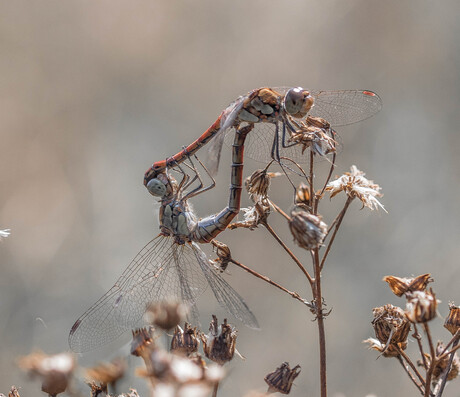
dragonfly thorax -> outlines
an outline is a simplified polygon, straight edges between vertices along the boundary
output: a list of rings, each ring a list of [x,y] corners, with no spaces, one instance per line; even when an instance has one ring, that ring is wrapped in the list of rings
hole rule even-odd
[[[196,220],[192,213],[185,208],[180,202],[172,201],[170,203],[162,205],[160,212],[160,229],[164,235],[173,236],[178,244],[182,244],[191,241],[191,235],[196,227]]]

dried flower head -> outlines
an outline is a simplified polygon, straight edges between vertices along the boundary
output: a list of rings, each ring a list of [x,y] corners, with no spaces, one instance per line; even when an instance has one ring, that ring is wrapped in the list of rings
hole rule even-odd
[[[162,301],[163,302],[153,303],[148,306],[146,311],[144,315],[144,318],[147,323],[152,324],[164,330],[169,330],[173,328],[180,323],[187,313],[187,307],[182,303],[178,302]]]
[[[200,341],[199,342],[197,328],[193,328],[186,322],[183,329],[178,325],[176,326],[173,337],[171,343],[171,352],[181,354],[188,356],[193,353],[197,352]]]
[[[228,226],[229,229],[243,228],[247,228],[251,230],[255,229],[261,222],[265,222],[268,217],[270,213],[270,205],[268,200],[261,200],[263,201],[256,202],[254,206],[246,208],[240,208],[244,214],[243,221],[235,222]]]
[[[387,305],[373,309],[374,318],[372,322],[375,334],[378,340],[385,345],[398,344],[404,344],[399,347],[403,347],[407,340],[411,325],[405,315],[405,313],[401,308],[388,304]]]
[[[296,243],[301,247],[310,250],[317,248],[321,245],[327,233],[327,225],[322,220],[321,216],[312,214],[298,205],[291,213],[291,219],[289,222],[289,227]]]
[[[106,384],[102,385],[98,384],[97,383],[93,381],[94,382],[89,382],[86,384],[90,387],[91,391],[90,396],[93,397],[103,397],[107,396],[107,392],[108,392]]]
[[[460,307],[455,305],[451,302],[449,305],[450,312],[445,321],[444,326],[452,335],[455,335],[460,329]]]
[[[133,336],[133,339],[131,343],[131,354],[135,356],[143,357],[144,359],[149,356],[150,353],[155,347],[153,336],[153,326],[148,328],[141,328],[136,330],[132,332]]]
[[[218,325],[217,317],[213,314],[213,321],[210,323],[209,334],[206,335],[202,334],[201,337],[203,344],[203,350],[206,357],[215,362],[222,365],[229,361],[233,358],[236,348],[237,331],[234,327],[227,323],[227,319],[220,325]]]
[[[65,391],[71,379],[75,366],[75,361],[73,355],[66,353],[62,353],[54,355],[47,355],[41,352],[36,352],[19,359],[19,364],[20,368],[28,372],[30,376],[37,376],[41,378],[42,382],[42,391],[52,396],[55,396]]]
[[[436,298],[434,293],[432,289],[428,291],[415,291],[407,295],[408,300],[407,300],[405,313],[407,317],[411,322],[416,323],[424,323],[429,321],[436,317],[437,311],[437,306],[439,302]]]
[[[270,184],[272,178],[279,175],[278,173],[267,172],[267,169],[261,169],[254,171],[252,175],[246,178],[245,182],[245,186],[249,194],[251,199],[255,202],[261,201],[268,198],[268,191]]]
[[[340,192],[343,191],[352,199],[357,198],[362,202],[363,206],[373,210],[381,208],[386,212],[386,211],[382,204],[378,201],[376,197],[382,197],[380,186],[364,177],[365,173],[357,169],[357,167],[353,165],[351,168],[351,172],[347,172],[337,179],[328,183],[326,190],[330,192],[332,198]]]
[[[90,368],[86,370],[86,377],[88,381],[97,382],[102,385],[109,385],[107,384],[115,385],[117,381],[123,377],[125,373],[127,367],[126,362],[123,358],[115,358],[112,362],[108,363],[101,363],[94,367]]]
[[[13,385],[10,390],[8,394],[8,397],[20,397],[20,395],[17,387]],[[0,392],[0,397],[5,397],[5,395],[1,393]]]
[[[307,207],[308,209],[311,205],[310,188],[310,187],[304,183],[302,181],[299,186],[296,190],[295,202],[297,205],[301,205]]]
[[[0,230],[0,241],[4,238],[8,237],[11,233],[10,234],[10,229],[3,229],[5,230]]]
[[[425,274],[412,278],[402,278],[394,276],[385,276],[382,280],[388,283],[390,288],[394,294],[400,297],[404,294],[409,292],[420,291],[424,291],[429,283],[433,281],[430,274]]]
[[[437,362],[434,368],[433,373],[433,385],[440,379],[444,372],[447,368],[449,364],[450,359],[450,355],[447,355]],[[454,357],[452,363],[452,365],[447,377],[447,380],[450,381],[458,377],[460,369],[460,361],[457,353],[454,353]],[[438,342],[436,349],[436,356],[440,356],[443,352],[445,350],[445,346],[442,342]],[[431,363],[431,355],[427,353],[424,354],[429,366]],[[422,360],[418,360],[417,364],[422,367],[424,365]]]
[[[365,340],[364,339],[363,343],[368,343],[369,345],[369,349],[375,350],[381,353],[385,357],[397,357],[399,354],[398,350],[394,344],[391,344],[387,346],[378,340],[374,338],[369,338]],[[403,343],[398,344],[398,346],[401,350],[405,350],[407,346],[407,342],[403,342]]]
[[[300,373],[301,369],[300,365],[296,365],[295,367],[291,369],[288,362],[283,362],[275,371],[268,374],[264,378],[269,387],[267,392],[270,393],[278,392],[282,394],[289,394],[293,383],[296,378]]]

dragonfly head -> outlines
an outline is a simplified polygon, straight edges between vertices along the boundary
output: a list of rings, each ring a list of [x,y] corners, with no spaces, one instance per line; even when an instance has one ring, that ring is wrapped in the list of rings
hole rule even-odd
[[[150,194],[157,197],[161,197],[165,196],[167,191],[167,187],[161,180],[157,178],[153,178],[148,182],[146,186]]]
[[[314,105],[314,100],[308,91],[300,87],[299,87],[289,89],[285,96],[283,105],[286,112],[293,117],[298,118],[302,118],[307,115],[307,114]]]

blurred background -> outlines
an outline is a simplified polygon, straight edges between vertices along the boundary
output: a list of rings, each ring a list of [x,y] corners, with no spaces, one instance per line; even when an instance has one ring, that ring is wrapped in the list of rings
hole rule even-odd
[[[333,397],[418,395],[396,361],[378,358],[360,342],[373,335],[371,308],[388,303],[403,305],[380,279],[387,274],[405,276],[433,273],[442,317],[448,313],[448,301],[460,303],[459,228],[460,175],[459,171],[460,119],[460,7],[457,1],[286,0],[184,1],[22,1],[0,1],[0,229],[11,228],[12,235],[0,243],[0,392],[6,393],[12,383],[21,387],[23,395],[39,395],[40,383],[30,381],[16,368],[15,359],[37,348],[52,353],[68,350],[67,335],[74,321],[111,286],[143,245],[158,233],[157,206],[142,184],[144,171],[154,162],[173,154],[198,137],[236,97],[260,86],[300,86],[313,89],[370,89],[382,96],[384,109],[370,120],[338,129],[344,145],[335,174],[341,174],[355,164],[384,189],[382,201],[389,213],[368,211],[353,202],[324,271],[324,296],[332,314],[326,319],[329,393]],[[303,366],[291,396],[318,395],[317,328],[310,313],[300,303],[239,270],[233,269],[227,279],[244,297],[260,321],[261,331],[251,331],[232,318],[239,330],[238,349],[247,359],[228,364],[229,374],[218,396],[239,396],[250,390],[267,390],[262,377],[285,361]],[[312,298],[299,271],[263,229],[253,231],[227,232],[220,236],[239,260],[306,297]],[[230,151],[226,148],[215,190],[192,201],[199,216],[205,216],[227,205]],[[270,196],[286,210],[292,204],[290,187],[275,180]],[[212,313],[224,316],[214,299],[201,299],[200,310],[204,331]],[[113,348],[79,357],[85,366],[127,352]],[[331,221],[343,201],[339,196],[321,210],[327,223]],[[284,220],[273,215],[272,223],[288,242],[292,241]],[[143,381],[131,376],[121,386],[126,392],[130,386],[145,390]],[[441,326],[435,328],[435,339],[448,339],[449,335]],[[261,164],[246,160],[245,176]],[[458,396],[458,382],[447,389],[446,396]],[[305,251],[295,251],[308,261]],[[133,357],[132,366],[141,365]]]

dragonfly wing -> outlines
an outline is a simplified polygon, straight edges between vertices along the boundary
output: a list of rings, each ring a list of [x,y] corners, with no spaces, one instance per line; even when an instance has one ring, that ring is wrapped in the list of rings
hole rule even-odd
[[[259,326],[256,318],[242,298],[211,266],[206,256],[206,255],[196,243],[191,243],[197,260],[217,300],[222,307],[235,317],[243,322],[247,326],[258,330]]]
[[[221,124],[219,132],[212,138],[208,147],[207,162],[207,167],[209,172],[213,176],[217,175],[224,138],[227,132],[235,126],[235,122],[243,106],[246,97],[242,96],[229,105],[221,114]]]
[[[382,106],[382,100],[377,94],[371,91],[359,90],[342,90],[338,91],[316,91],[310,92],[315,99],[315,103],[309,114],[315,117],[322,117],[333,126],[339,126],[352,124],[366,119],[372,116],[381,110]]]
[[[111,289],[86,311],[74,324],[69,335],[69,345],[74,352],[84,352],[97,348],[118,338],[124,333],[140,323],[148,303],[171,299],[182,300],[192,305],[196,297],[206,289],[206,281],[200,273],[192,268],[181,266],[182,261],[193,257],[190,253],[184,257],[180,246],[174,243],[173,238],[165,237],[160,235],[148,243],[136,256]],[[189,280],[186,286],[181,283],[185,279]]]

